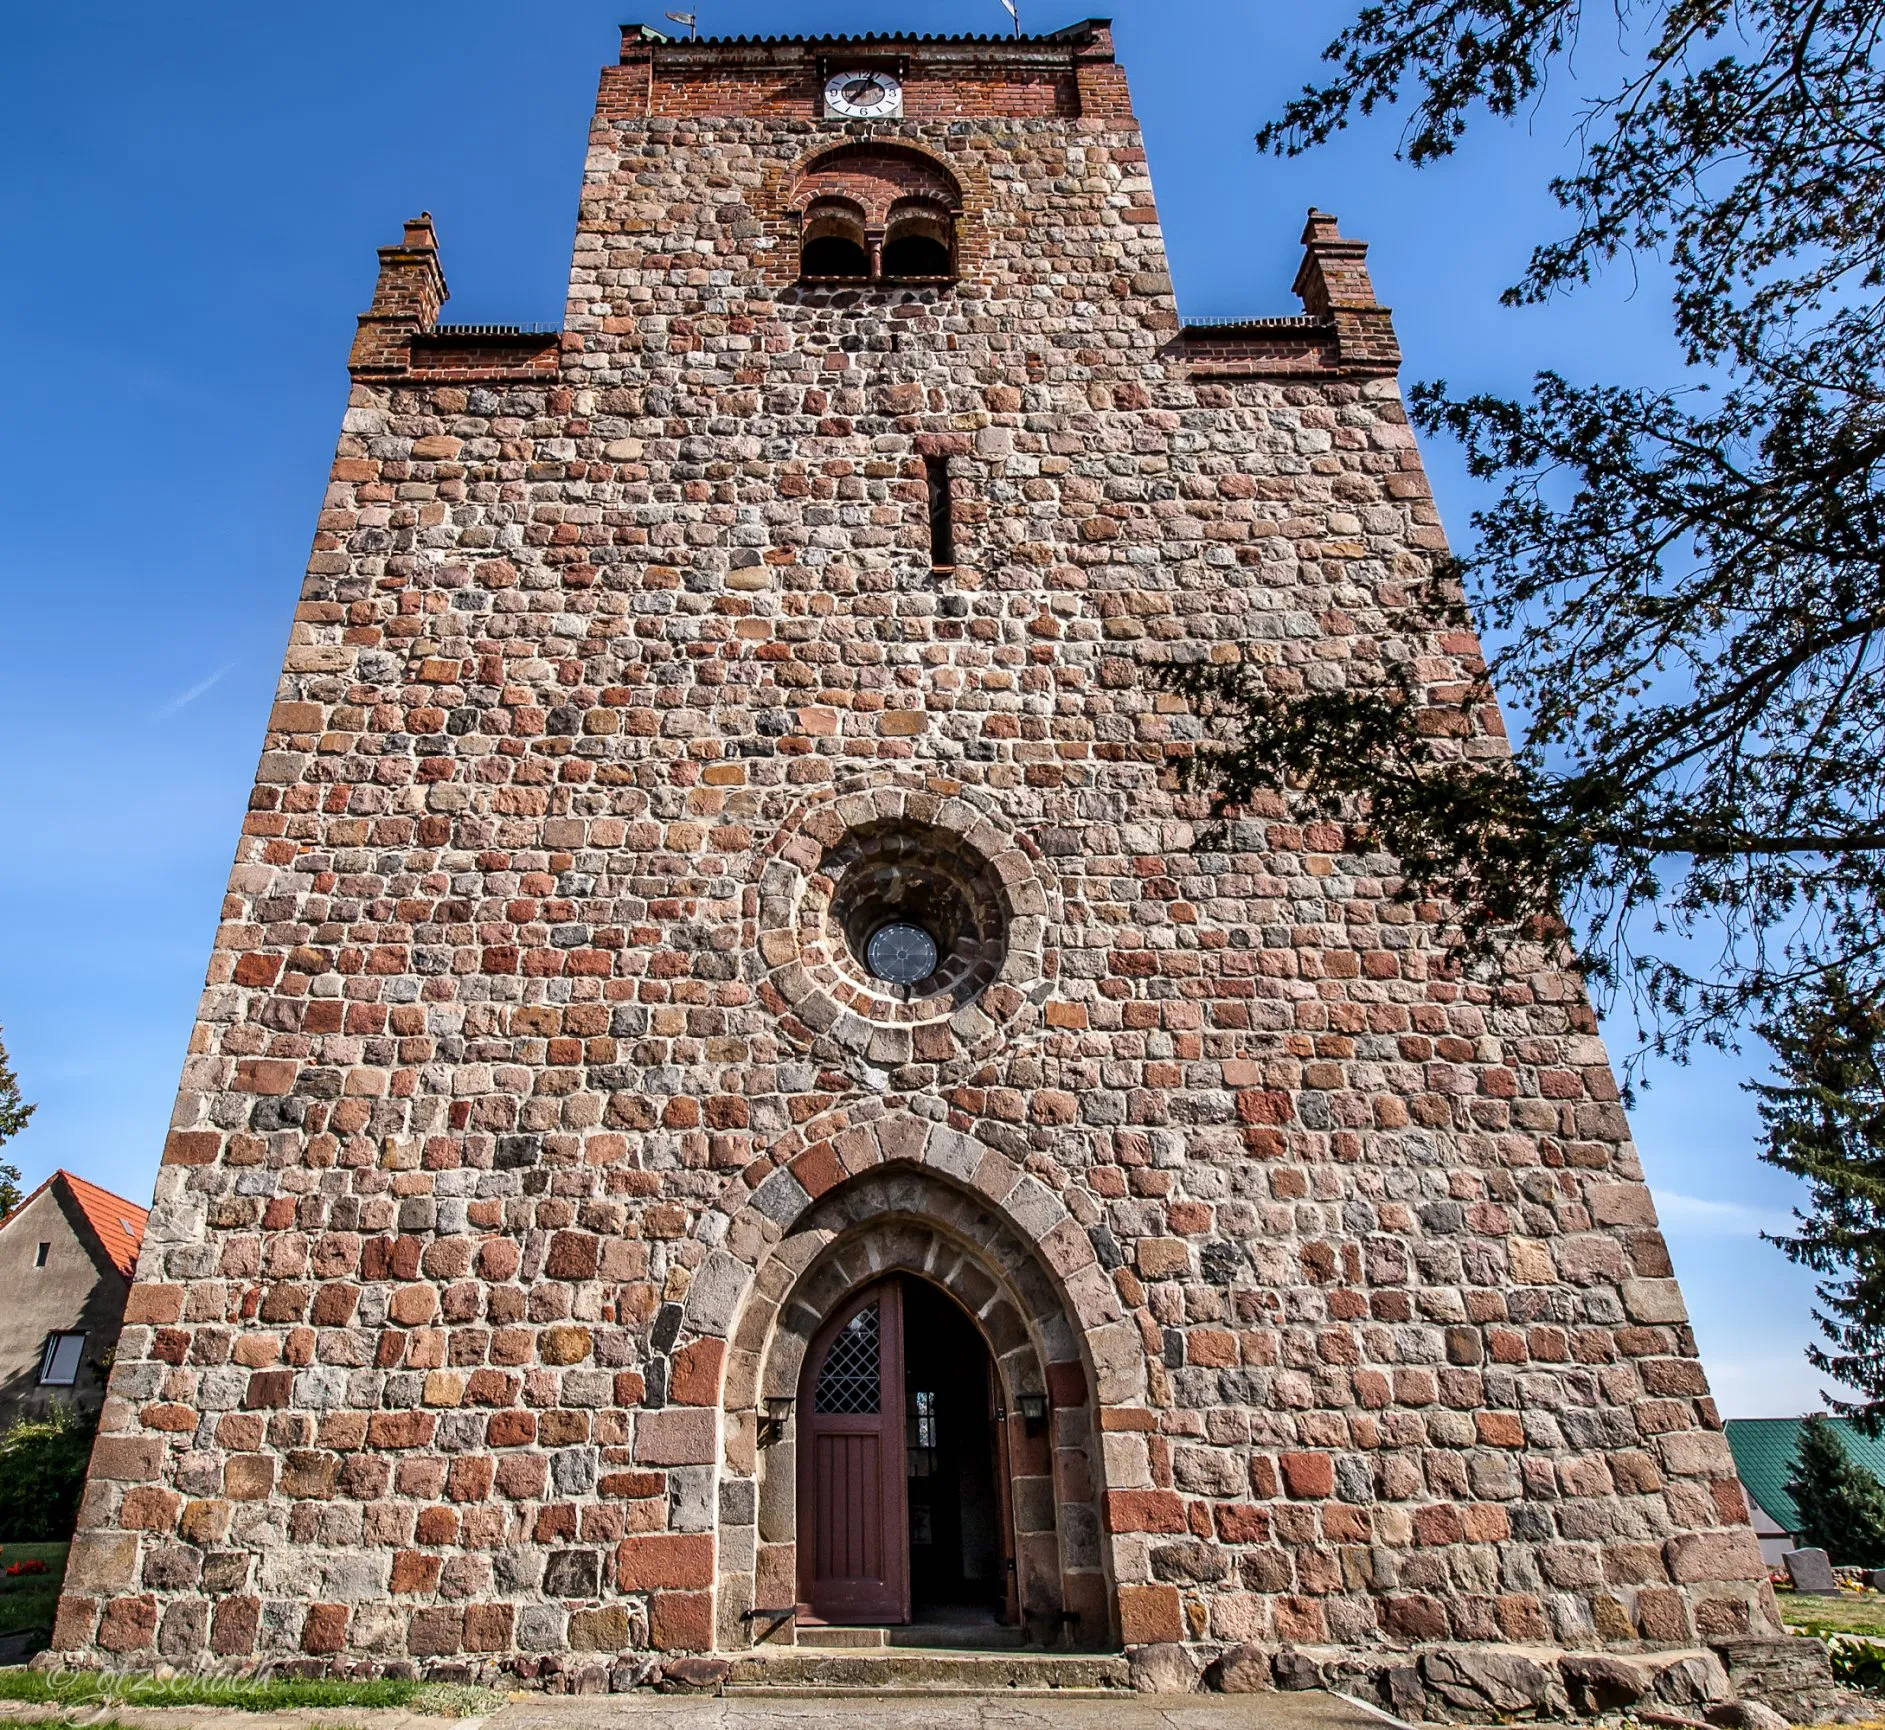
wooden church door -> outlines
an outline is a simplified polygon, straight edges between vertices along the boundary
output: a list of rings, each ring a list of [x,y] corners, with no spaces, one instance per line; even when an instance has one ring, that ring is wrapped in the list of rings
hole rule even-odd
[[[900,1286],[894,1279],[868,1288],[843,1307],[808,1352],[799,1401],[799,1563],[801,1600],[812,1617],[826,1622],[884,1624],[908,1622],[910,1609],[905,1467],[903,1343]]]

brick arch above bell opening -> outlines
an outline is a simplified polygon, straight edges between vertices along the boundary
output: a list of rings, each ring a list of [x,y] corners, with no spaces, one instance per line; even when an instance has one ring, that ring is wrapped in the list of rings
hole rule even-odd
[[[822,151],[797,171],[790,208],[801,214],[819,202],[843,200],[859,206],[870,226],[880,228],[888,222],[893,207],[914,200],[955,216],[963,209],[963,190],[953,173],[941,163],[915,148],[876,143],[844,146]]]

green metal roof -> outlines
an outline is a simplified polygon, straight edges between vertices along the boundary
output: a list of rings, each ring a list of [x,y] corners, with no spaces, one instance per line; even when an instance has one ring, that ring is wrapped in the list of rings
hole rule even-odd
[[[1779,1525],[1790,1532],[1797,1531],[1798,1513],[1784,1487],[1793,1471],[1803,1419],[1729,1419],[1724,1426],[1739,1476],[1750,1497]],[[1846,1420],[1832,1416],[1826,1420],[1835,1430],[1848,1456],[1885,1483],[1885,1436],[1874,1440],[1856,1429]]]

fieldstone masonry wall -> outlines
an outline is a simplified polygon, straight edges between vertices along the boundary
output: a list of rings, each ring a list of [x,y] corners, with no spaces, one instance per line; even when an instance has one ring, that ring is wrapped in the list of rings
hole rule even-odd
[[[170,1133],[55,1637],[72,1660],[537,1667],[569,1655],[711,1651],[751,1639],[753,1594],[791,1590],[790,1476],[761,1458],[762,1394],[789,1377],[836,1270],[926,1265],[981,1312],[1008,1376],[1041,1378],[1056,1409],[1030,1454],[1032,1581],[1089,1646],[1384,1650],[1437,1641],[1676,1648],[1779,1631],[1733,1472],[1589,1005],[1546,952],[1520,949],[1495,989],[1460,982],[1416,911],[1390,900],[1394,863],[1265,809],[1210,835],[1169,774],[1195,724],[1146,667],[1239,644],[1293,687],[1391,656],[1450,696],[1478,655],[1411,602],[1443,540],[1393,375],[1397,352],[1357,246],[1314,217],[1299,285],[1306,315],[1205,333],[1180,329],[1139,134],[1101,23],[1047,38],[667,43],[636,27],[602,79],[560,343],[434,325],[445,287],[427,220],[386,252]],[[848,143],[918,153],[963,194],[955,285],[837,291],[794,284],[792,200],[807,165]],[[948,994],[883,1004],[832,945],[848,838],[896,825],[951,836],[951,870],[999,937]],[[824,68],[856,61],[902,71],[908,118],[865,125],[818,117]],[[959,565],[932,570],[924,458],[949,458]],[[1461,749],[1502,749],[1494,713]]]

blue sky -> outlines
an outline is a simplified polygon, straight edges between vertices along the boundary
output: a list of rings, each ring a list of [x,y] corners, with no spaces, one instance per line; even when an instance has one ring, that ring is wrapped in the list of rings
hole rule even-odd
[[[559,321],[589,108],[622,20],[660,15],[631,1],[331,0],[319,8],[95,3],[13,10],[0,67],[0,320],[12,368],[0,455],[0,1025],[37,1116],[8,1152],[32,1182],[62,1164],[140,1200],[148,1196],[346,390],[345,354],[382,245],[421,207],[438,220],[454,321]],[[1304,209],[1315,203],[1371,244],[1376,286],[1395,312],[1411,378],[1514,391],[1544,365],[1580,378],[1667,379],[1676,367],[1661,299],[1625,271],[1571,301],[1523,313],[1499,310],[1496,296],[1556,217],[1543,184],[1566,157],[1571,112],[1560,90],[1522,127],[1484,126],[1454,161],[1418,173],[1392,160],[1399,122],[1371,124],[1293,164],[1258,158],[1251,133],[1307,77],[1346,6],[1239,0],[1119,0],[1115,30],[1142,120],[1182,307],[1190,316],[1287,313]],[[1793,1185],[1754,1159],[1752,1105],[1737,1085],[1763,1061],[1756,1052],[1655,1068],[1634,1122],[1718,1398],[1727,1415],[1786,1415],[1819,1403],[1801,1348],[1812,1335],[1810,1283],[1756,1235],[1786,1220]],[[999,0],[698,0],[706,33],[1002,29]],[[1426,452],[1449,527],[1463,541],[1476,492],[1446,446]],[[1029,29],[1055,29],[1082,15],[1023,1]]]

